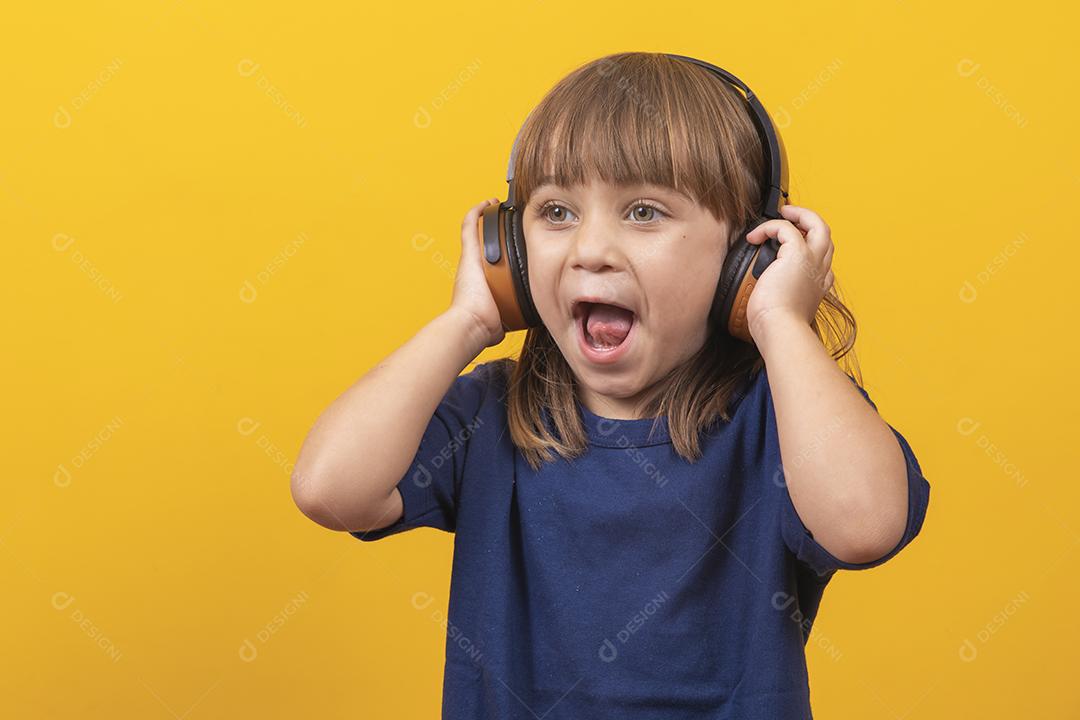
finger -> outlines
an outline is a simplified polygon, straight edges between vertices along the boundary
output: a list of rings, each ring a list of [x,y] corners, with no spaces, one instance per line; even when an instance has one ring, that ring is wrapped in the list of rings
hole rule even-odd
[[[793,205],[783,205],[780,209],[785,218],[797,226],[804,235],[808,246],[817,258],[823,257],[827,248],[831,243],[831,230],[821,217],[815,212],[807,208]]]
[[[462,222],[462,257],[471,262],[474,254],[480,253],[479,242],[479,218],[484,209],[491,205],[499,202],[497,198],[493,198],[484,201],[470,208]]]
[[[805,246],[805,239],[800,231],[789,221],[782,219],[770,219],[759,225],[749,232],[746,237],[748,241],[754,244],[759,244],[767,238],[776,238],[781,245],[782,251],[784,244],[799,246]]]
[[[471,207],[467,213],[466,218],[470,214],[477,216],[488,206],[499,202],[498,198],[489,198]]]
[[[462,222],[462,229],[463,239],[466,234],[470,232],[476,235],[480,215],[485,209],[491,205],[500,203],[497,197],[482,201],[468,210]]]

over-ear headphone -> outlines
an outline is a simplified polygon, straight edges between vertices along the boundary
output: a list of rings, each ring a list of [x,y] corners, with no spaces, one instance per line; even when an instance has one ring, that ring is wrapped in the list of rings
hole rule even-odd
[[[729,250],[723,264],[709,316],[709,322],[730,335],[746,342],[754,343],[747,324],[746,307],[757,280],[777,255],[779,243],[772,237],[759,245],[746,242],[746,233],[766,220],[783,218],[779,210],[788,199],[788,174],[786,152],[781,139],[763,106],[747,85],[730,73],[705,61],[685,56],[665,53],[670,57],[698,64],[743,92],[753,121],[761,137],[768,173],[763,186],[763,201],[757,216]],[[485,208],[479,220],[485,276],[500,312],[504,328],[509,331],[536,327],[542,324],[532,299],[529,283],[525,238],[522,223],[523,210],[515,206],[513,175],[518,142],[521,132],[520,128],[514,141],[507,170],[508,196],[505,202]]]

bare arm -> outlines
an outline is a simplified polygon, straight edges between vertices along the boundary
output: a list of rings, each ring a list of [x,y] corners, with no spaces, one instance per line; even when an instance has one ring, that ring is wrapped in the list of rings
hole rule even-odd
[[[806,208],[785,205],[780,209],[786,219],[771,219],[755,227],[746,237],[753,244],[775,236],[781,244],[776,261],[764,271],[750,298],[747,310],[749,328],[766,364],[774,404],[782,462],[791,501],[804,525],[823,547],[842,562],[861,563],[879,559],[898,544],[906,528],[908,495],[906,458],[896,436],[832,358],[809,324],[827,289],[833,284],[831,231],[821,217]]]
[[[303,513],[319,524],[335,530],[366,530],[391,524],[402,515],[402,500],[395,486],[407,470],[419,446],[424,431],[440,401],[459,374],[484,348],[471,317],[451,306],[339,396],[317,419],[301,448],[292,479],[292,496]]]
[[[797,319],[786,323],[779,318],[759,330],[760,346],[767,368],[774,402],[784,473],[792,502],[806,527],[826,550],[844,562],[860,563],[878,559],[895,547],[904,533],[907,515],[907,465],[897,437],[831,357],[810,326]]]
[[[425,430],[439,404],[461,371],[487,346],[499,343],[504,335],[498,311],[483,276],[477,228],[479,214],[489,200],[471,208],[462,225],[462,252],[451,306],[337,397],[315,421],[301,448],[291,480],[292,498],[302,512],[312,520],[332,530],[361,531],[387,526],[401,517],[404,508],[397,484],[405,474],[418,449]]]

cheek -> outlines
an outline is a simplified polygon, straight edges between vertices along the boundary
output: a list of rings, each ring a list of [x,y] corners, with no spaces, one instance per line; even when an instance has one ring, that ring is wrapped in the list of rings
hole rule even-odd
[[[536,251],[531,247],[527,247],[529,284],[533,302],[546,325],[562,313],[558,305],[557,295],[558,289],[557,283],[560,264],[560,260],[551,253]]]
[[[653,277],[647,292],[650,299],[650,314],[654,321],[652,331],[660,336],[673,338],[690,336],[705,326],[719,279],[719,266],[713,262],[688,262],[682,261],[665,270],[662,276]]]

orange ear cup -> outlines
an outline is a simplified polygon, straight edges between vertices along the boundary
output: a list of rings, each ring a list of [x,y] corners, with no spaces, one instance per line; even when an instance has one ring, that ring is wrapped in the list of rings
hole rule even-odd
[[[497,261],[493,263],[485,259],[482,262],[488,286],[499,310],[504,330],[509,331],[528,329],[518,301],[506,243],[506,219],[501,204],[489,206],[483,210],[478,222],[478,234],[482,258],[485,251],[485,233],[488,233],[488,243],[494,242],[497,237],[499,256]]]
[[[725,261],[714,303],[714,322],[726,323],[727,333],[748,343],[755,344],[748,326],[747,310],[749,299],[761,275],[777,257],[780,245],[777,239],[768,237],[759,245],[747,242],[744,237],[731,250]],[[760,221],[749,226],[747,233],[758,225]]]
[[[746,311],[750,296],[756,284],[757,278],[752,274],[752,264],[746,271],[737,289],[734,302],[733,308],[728,320],[727,330],[729,334],[746,342],[753,343],[753,339],[749,331]]]

